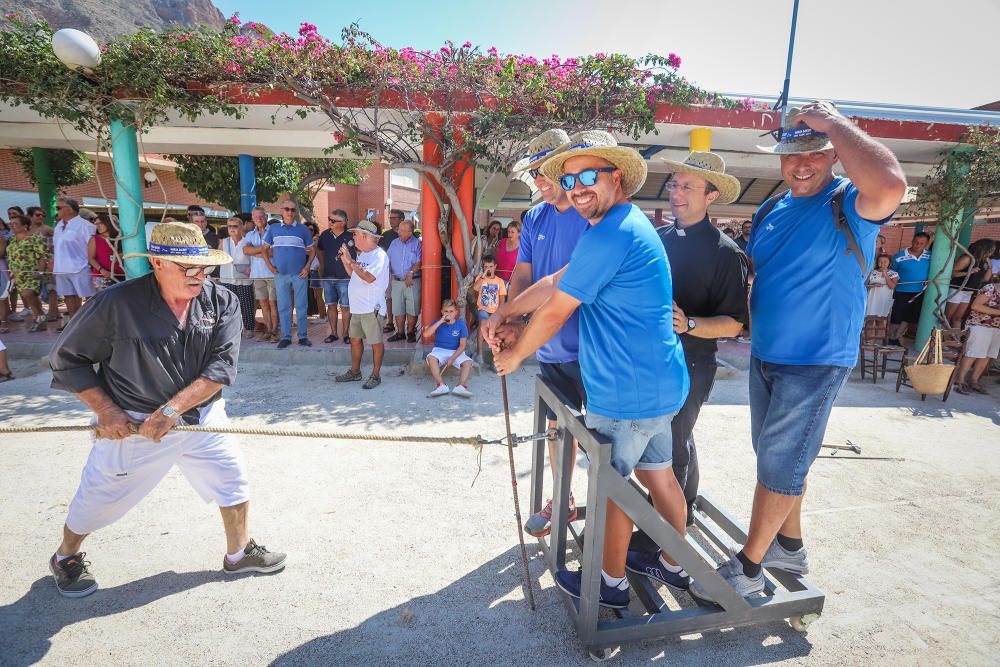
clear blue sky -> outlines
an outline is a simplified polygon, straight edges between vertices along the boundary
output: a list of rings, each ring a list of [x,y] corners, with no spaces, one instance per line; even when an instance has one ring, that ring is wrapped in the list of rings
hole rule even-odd
[[[436,49],[449,39],[459,43],[467,41],[506,52],[542,56],[557,53],[562,56],[615,51],[633,55],[677,53],[682,59],[681,74],[712,91],[776,95],[783,81],[793,0],[717,0],[713,2],[679,2],[675,0],[642,0],[543,2],[522,0],[423,2],[388,0],[309,2],[302,0],[214,0],[227,17],[237,10],[244,20],[259,20],[277,31],[295,33],[303,20],[317,25],[323,35],[337,40],[341,28],[355,21],[386,45]],[[1000,99],[1000,56],[996,47],[1000,22],[1000,0],[968,0],[891,2],[887,0],[801,0],[791,96],[968,108]]]

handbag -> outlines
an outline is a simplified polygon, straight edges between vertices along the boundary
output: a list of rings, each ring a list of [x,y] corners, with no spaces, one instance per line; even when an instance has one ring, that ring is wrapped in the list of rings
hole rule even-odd
[[[905,372],[913,388],[922,395],[937,394],[943,394],[947,389],[956,367],[951,364],[944,364],[942,358],[942,341],[940,329],[935,329],[912,364],[905,366]],[[932,346],[934,350],[933,362],[930,357]]]

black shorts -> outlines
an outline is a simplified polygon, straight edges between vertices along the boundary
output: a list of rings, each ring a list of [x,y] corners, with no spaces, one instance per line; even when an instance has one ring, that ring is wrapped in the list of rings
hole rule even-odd
[[[583,383],[581,370],[578,360],[556,363],[539,362],[541,376],[551,384],[569,400],[571,406],[578,410],[582,410],[586,402],[586,391]],[[546,406],[547,419],[556,420],[556,414]]]
[[[894,292],[893,297],[894,300],[891,313],[891,324],[908,323],[918,323],[922,306],[924,296],[924,292],[916,293]]]

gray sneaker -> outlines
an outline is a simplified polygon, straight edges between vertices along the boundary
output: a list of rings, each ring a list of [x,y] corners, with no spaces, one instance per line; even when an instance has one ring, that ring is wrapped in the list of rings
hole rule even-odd
[[[99,585],[95,577],[89,570],[89,562],[84,560],[86,553],[80,552],[69,557],[57,564],[55,554],[49,559],[49,568],[55,580],[58,591],[62,596],[75,598],[87,596],[97,590]]]
[[[381,384],[381,378],[374,376],[370,376],[365,382],[362,386],[363,389],[373,389]]]
[[[534,537],[543,537],[549,535],[551,531],[552,505],[552,500],[548,500],[544,508],[530,517],[524,526],[524,532]],[[567,518],[569,522],[575,521],[578,514],[573,495],[569,495],[569,509]]]
[[[360,371],[353,371],[349,370],[344,373],[336,376],[335,378],[336,382],[340,383],[347,382],[358,381],[362,380],[362,375]]]
[[[761,565],[766,568],[774,568],[796,574],[803,575],[809,573],[809,562],[805,547],[801,548],[793,552],[789,551],[782,547],[776,538],[769,546],[763,558]]]
[[[275,572],[284,568],[287,560],[286,553],[271,552],[251,539],[244,549],[244,557],[235,563],[230,563],[228,558],[224,557],[224,566],[223,570],[225,574],[235,574],[247,572],[268,573]]]
[[[764,590],[764,582],[763,571],[755,578],[748,577],[744,573],[742,564],[734,553],[729,560],[721,564],[716,570],[726,581],[731,586],[744,598]],[[710,602],[716,602],[703,588],[698,582],[692,580],[689,589],[692,595],[702,600]]]

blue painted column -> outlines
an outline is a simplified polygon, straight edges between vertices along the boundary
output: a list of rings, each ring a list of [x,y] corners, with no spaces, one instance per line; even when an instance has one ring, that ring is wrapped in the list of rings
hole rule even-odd
[[[146,245],[142,196],[142,182],[140,174],[136,127],[114,119],[111,124],[112,157],[122,237],[122,254],[146,253]],[[124,260],[126,274],[129,279],[148,274],[151,268],[148,261],[144,256]]]
[[[240,177],[240,188],[241,196],[240,200],[241,212],[246,213],[250,213],[253,207],[257,206],[256,193],[255,164],[253,156],[242,154],[239,155]]]

